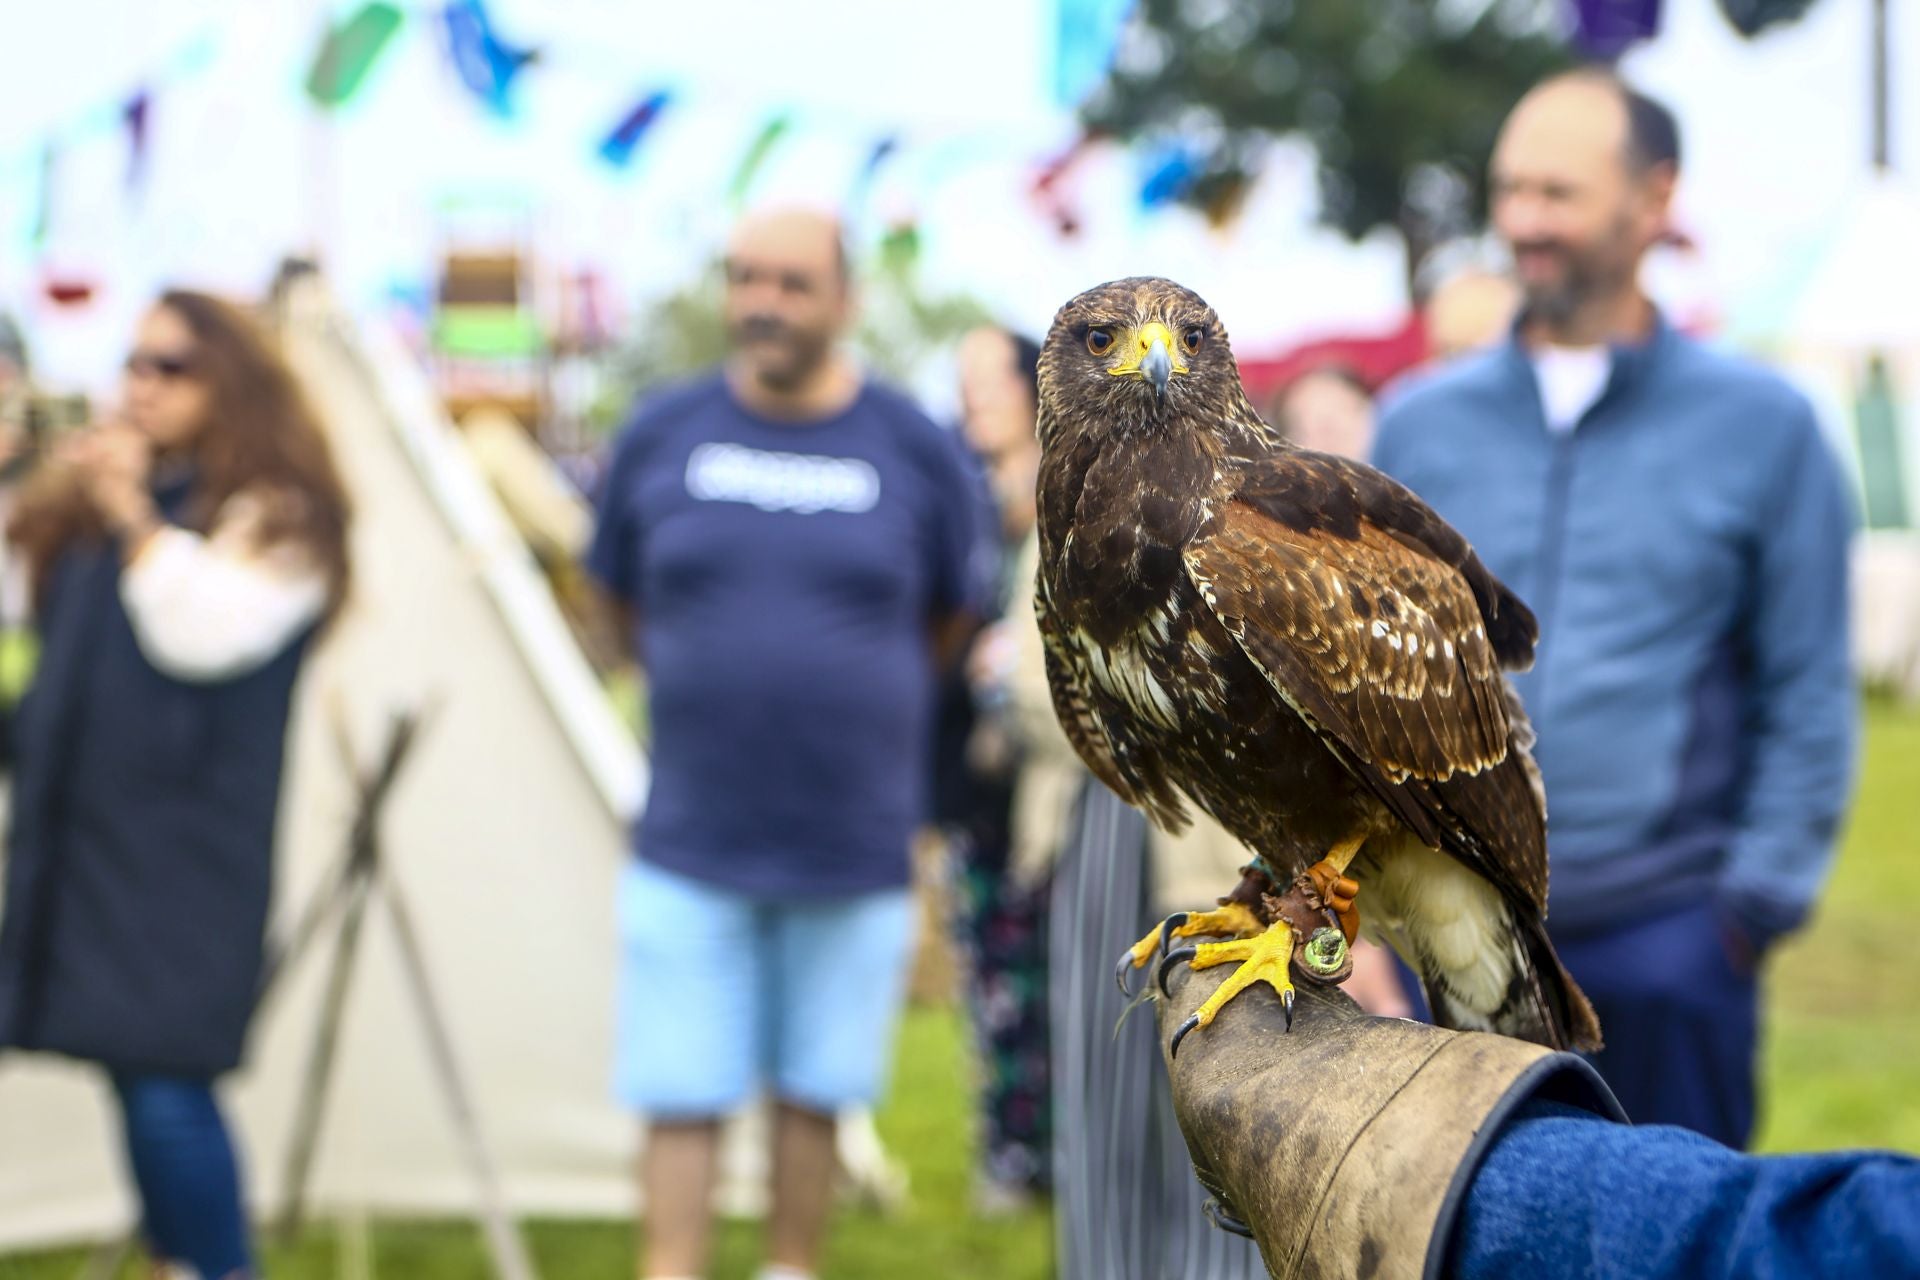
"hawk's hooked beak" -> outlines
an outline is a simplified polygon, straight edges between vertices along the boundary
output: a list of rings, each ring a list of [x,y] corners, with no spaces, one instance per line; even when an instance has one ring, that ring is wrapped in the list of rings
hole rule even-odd
[[[1171,355],[1165,342],[1157,336],[1152,342],[1148,352],[1141,365],[1143,374],[1153,385],[1157,398],[1164,398],[1168,382],[1172,373]]]
[[[1167,326],[1158,322],[1150,322],[1126,335],[1126,355],[1108,371],[1115,376],[1139,377],[1152,385],[1158,398],[1164,398],[1171,376],[1188,373],[1188,366],[1174,362],[1174,338]]]

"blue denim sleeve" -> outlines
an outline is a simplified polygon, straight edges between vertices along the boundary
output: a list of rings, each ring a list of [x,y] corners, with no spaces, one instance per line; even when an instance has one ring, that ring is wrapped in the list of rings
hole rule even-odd
[[[1494,1145],[1478,1172],[1449,1246],[1447,1275],[1460,1278],[1585,1277],[1591,1280],[1702,1280],[1737,1276],[1747,1280],[1802,1280],[1809,1276],[1920,1276],[1920,1160],[1880,1152],[1758,1157],[1741,1154],[1688,1131],[1666,1126],[1624,1127],[1562,1105],[1535,1101],[1526,1105]]]

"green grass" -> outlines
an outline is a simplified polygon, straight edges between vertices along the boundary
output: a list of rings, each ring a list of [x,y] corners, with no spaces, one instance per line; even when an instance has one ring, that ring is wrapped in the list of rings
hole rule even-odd
[[[912,1009],[903,1026],[892,1099],[879,1118],[890,1151],[910,1167],[912,1198],[905,1210],[887,1218],[865,1210],[841,1212],[829,1237],[822,1273],[837,1279],[923,1277],[941,1280],[1040,1280],[1051,1273],[1051,1227],[1043,1209],[991,1221],[976,1220],[965,1211],[971,1189],[972,1153],[968,1114],[968,1065],[961,1024],[948,1009]],[[491,1275],[479,1231],[466,1223],[383,1222],[367,1246],[374,1275],[411,1280],[476,1280]],[[536,1266],[547,1280],[625,1280],[633,1274],[634,1230],[625,1222],[534,1222],[526,1230]],[[326,1280],[358,1274],[353,1256],[362,1246],[318,1227],[290,1247],[267,1247],[264,1271],[275,1280]],[[759,1228],[752,1223],[728,1222],[721,1229],[712,1280],[749,1280],[758,1261]],[[66,1250],[0,1258],[0,1280],[75,1280],[84,1252]],[[121,1280],[140,1280],[144,1273],[129,1266]]]
[[[1920,712],[1871,705],[1864,776],[1847,843],[1816,922],[1770,963],[1762,1149],[1773,1151],[1879,1146],[1920,1152],[1920,1033],[1920,866],[1920,824],[1913,819],[1920,788]],[[1037,1280],[1051,1271],[1050,1227],[1043,1211],[987,1222],[967,1214],[971,1169],[967,1068],[960,1022],[950,1009],[916,1009],[905,1023],[892,1101],[881,1116],[882,1134],[913,1175],[912,1204],[893,1218],[849,1211],[838,1217],[823,1270],[835,1280],[889,1280],[922,1276],[944,1280]],[[465,1280],[489,1275],[479,1233],[466,1223],[381,1223],[367,1244],[374,1275],[421,1280]],[[634,1240],[631,1224],[536,1222],[527,1231],[541,1274],[557,1280],[622,1280],[631,1275]],[[319,1228],[290,1248],[270,1248],[265,1262],[273,1280],[325,1280],[357,1273],[352,1255],[361,1247]],[[83,1254],[71,1250],[0,1258],[0,1280],[72,1280]],[[756,1261],[757,1227],[732,1222],[723,1228],[714,1280],[747,1280]]]
[[[1879,1146],[1920,1153],[1920,1111],[1912,1104],[1920,1083],[1920,885],[1920,714],[1875,701],[1868,707],[1868,737],[1859,796],[1834,876],[1812,926],[1781,949],[1770,965],[1762,1125],[1757,1146],[1767,1152]]]

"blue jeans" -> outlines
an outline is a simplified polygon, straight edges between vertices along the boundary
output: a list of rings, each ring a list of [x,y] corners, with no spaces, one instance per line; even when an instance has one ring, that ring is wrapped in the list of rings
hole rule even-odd
[[[1607,931],[1553,936],[1559,956],[1595,1006],[1606,1047],[1591,1058],[1634,1124],[1677,1124],[1739,1150],[1750,1141],[1756,1114],[1756,1066],[1759,1030],[1759,990],[1756,974],[1736,970],[1728,956],[1719,921],[1710,906],[1701,904]]]
[[[251,1274],[252,1267],[237,1162],[228,1131],[208,1080],[117,1073],[110,1077],[121,1106],[129,1161],[142,1206],[144,1238],[155,1259],[190,1265],[206,1280]]]

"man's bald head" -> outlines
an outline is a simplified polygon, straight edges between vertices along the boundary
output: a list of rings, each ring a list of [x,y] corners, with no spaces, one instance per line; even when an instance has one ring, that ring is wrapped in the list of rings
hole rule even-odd
[[[802,206],[783,206],[757,211],[744,217],[736,224],[728,241],[727,255],[730,260],[739,253],[777,253],[797,261],[810,260],[816,265],[825,263],[842,284],[850,283],[850,261],[846,251],[844,226],[838,217],[826,211]]]
[[[821,370],[852,317],[851,280],[841,223],[830,214],[806,208],[779,208],[757,213],[741,220],[730,237],[726,257],[726,318],[735,353],[752,377],[771,390],[792,390]]]
[[[1551,322],[1569,317],[1590,303],[1633,289],[1640,257],[1664,232],[1679,160],[1678,132],[1668,111],[1605,71],[1580,71],[1554,77],[1531,90],[1512,111],[1501,132],[1490,168],[1493,224],[1513,250],[1516,272],[1531,315]]]
[[[1577,110],[1597,110],[1596,123],[1603,123],[1618,139],[1620,160],[1633,172],[1644,174],[1662,166],[1678,172],[1681,156],[1678,122],[1667,107],[1628,84],[1616,74],[1603,68],[1581,68],[1548,78],[1524,96],[1509,117],[1509,127],[1531,106],[1551,108],[1569,106]]]

